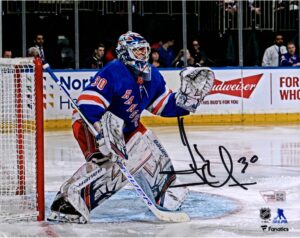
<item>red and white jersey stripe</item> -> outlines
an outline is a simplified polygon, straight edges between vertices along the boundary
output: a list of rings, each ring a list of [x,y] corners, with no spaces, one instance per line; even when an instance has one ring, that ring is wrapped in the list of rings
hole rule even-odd
[[[87,90],[85,91],[83,91],[78,98],[77,104],[78,106],[83,105],[93,105],[101,107],[105,110],[109,107],[109,102],[99,93],[95,91]]]
[[[164,109],[172,92],[166,85],[163,93],[148,107],[147,110],[156,115],[160,115],[161,113]]]

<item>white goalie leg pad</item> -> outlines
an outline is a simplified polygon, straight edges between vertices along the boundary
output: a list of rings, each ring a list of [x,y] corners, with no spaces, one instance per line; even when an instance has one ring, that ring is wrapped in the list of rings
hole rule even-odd
[[[71,178],[64,182],[60,189],[60,193],[56,197],[51,207],[52,208],[55,203],[55,208],[47,220],[55,221],[77,223],[85,223],[89,221],[90,210],[91,210],[98,206],[116,192],[126,185],[128,181],[122,174],[117,165],[109,160],[99,166],[92,162],[87,162],[77,170]],[[152,156],[152,152],[144,142],[141,133],[137,132],[130,140],[126,146],[130,160],[123,161],[133,175],[139,172]],[[82,216],[75,215],[73,211],[72,214],[64,213],[60,211],[60,207],[67,204],[72,204],[72,211],[74,210]],[[82,197],[83,192],[87,197]]]
[[[188,194],[188,189],[185,187],[178,187],[174,188],[168,188],[164,195],[163,200],[165,200],[161,203],[156,205],[158,205],[162,210],[162,207],[166,209],[167,210],[175,211],[179,209],[185,200]],[[151,200],[154,204],[156,204],[155,197],[154,199],[154,194],[148,180],[147,180],[145,176],[145,172],[143,170],[139,172],[134,176],[134,177],[143,190]]]
[[[85,223],[89,221],[90,212],[85,202],[80,195],[81,189],[83,188],[105,174],[107,169],[99,167],[96,163],[91,162],[87,162],[79,168],[74,174],[71,178],[64,182],[60,189],[60,193],[56,197],[53,203],[60,202],[62,206],[65,206],[65,203],[58,201],[62,199],[67,203],[70,203],[74,210],[80,214],[81,214],[82,218],[80,216],[73,214],[65,214],[61,211],[60,213],[61,207],[57,207],[56,211],[52,211],[52,212],[48,218],[48,220],[58,220],[66,223],[69,217],[70,222],[75,222],[76,219],[80,223]]]
[[[154,195],[150,186],[149,183],[145,177],[144,173],[141,171],[139,171],[134,177],[135,179],[139,185],[147,195],[154,205],[155,204],[156,204],[155,200]]]
[[[127,179],[123,176],[117,165],[108,160],[106,163],[101,164],[101,167],[92,162],[87,162],[69,179],[61,186],[60,193],[57,197],[57,200],[63,198],[66,202],[70,203],[73,207],[82,216],[77,216],[73,214],[68,214],[58,213],[59,209],[53,211],[51,215],[60,221],[65,222],[72,222],[85,223],[89,221],[90,211],[99,205],[112,195],[123,187],[128,183]],[[185,197],[183,192],[172,192],[173,189],[167,189],[174,180],[175,176],[160,174],[161,171],[172,171],[173,167],[170,159],[166,151],[162,146],[157,137],[149,130],[143,135],[139,132],[134,135],[126,145],[129,159],[124,162],[130,172],[134,175],[142,170],[142,176],[137,175],[137,179],[151,199],[160,199],[159,204],[171,210],[176,210],[182,203]],[[87,197],[92,200],[88,201],[85,197],[82,197],[83,191],[86,193],[86,187],[90,188]]]
[[[152,152],[151,158],[144,166],[142,171],[149,184],[151,188],[158,205],[162,206],[170,210],[177,210],[181,206],[185,199],[188,193],[188,189],[186,187],[170,188],[168,187],[175,183],[176,176],[173,174],[162,174],[159,172],[166,171],[174,171],[174,169],[170,158],[167,152],[164,148],[155,134],[151,130],[147,130],[147,132],[143,136],[144,141]]]

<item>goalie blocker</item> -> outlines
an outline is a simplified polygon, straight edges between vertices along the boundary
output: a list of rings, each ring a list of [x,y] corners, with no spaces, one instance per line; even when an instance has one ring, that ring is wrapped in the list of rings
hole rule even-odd
[[[85,223],[89,221],[89,216],[91,211],[127,184],[128,182],[111,158],[112,154],[104,156],[99,150],[98,145],[93,135],[91,134],[86,125],[86,124],[74,114],[73,132],[86,158],[87,162],[68,180],[62,185],[51,207],[51,213],[47,220],[54,221],[81,223]],[[125,136],[126,148],[129,158],[125,163],[128,170],[132,173],[139,184],[146,193],[153,203],[170,210],[175,210],[179,208],[187,195],[188,191],[186,188],[168,188],[175,180],[175,175],[167,174],[159,174],[163,171],[172,171],[174,170],[170,159],[166,151],[152,131],[147,129],[141,124],[135,132]],[[104,136],[116,137],[113,140],[118,141],[122,148],[122,138],[119,138],[120,133],[111,133],[118,131],[122,127],[116,116],[111,117],[111,113],[107,112],[103,117],[101,121],[101,125],[106,125],[106,128],[110,128],[108,133],[106,132]],[[100,142],[102,148],[108,146]]]

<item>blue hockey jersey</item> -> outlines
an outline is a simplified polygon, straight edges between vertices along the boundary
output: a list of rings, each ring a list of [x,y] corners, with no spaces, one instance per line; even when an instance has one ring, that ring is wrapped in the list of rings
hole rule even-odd
[[[180,116],[189,114],[189,112],[177,106],[175,102],[175,93],[168,89],[162,76],[155,67],[151,67],[151,80],[149,81],[137,80],[132,72],[119,60],[114,60],[97,72],[92,81],[81,93],[77,102],[80,110],[92,124],[99,120],[106,111],[110,111],[117,116],[123,119],[125,123],[124,133],[131,133],[138,127],[140,120],[141,113],[145,109],[156,115],[160,115],[166,117]]]
[[[289,53],[285,53],[287,54],[282,55],[281,60],[281,66],[294,66],[292,65],[296,64],[300,62],[299,56],[297,55],[290,55]]]

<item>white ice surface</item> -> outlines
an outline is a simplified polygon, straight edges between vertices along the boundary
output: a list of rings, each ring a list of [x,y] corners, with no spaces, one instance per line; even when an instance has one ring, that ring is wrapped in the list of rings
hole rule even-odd
[[[92,223],[84,225],[70,224],[53,224],[46,222],[37,222],[10,224],[0,224],[0,237],[22,236],[49,237],[75,237],[144,236],[173,236],[218,237],[259,236],[300,237],[300,126],[205,126],[201,127],[186,127],[186,132],[191,145],[196,143],[203,157],[211,161],[211,172],[217,176],[218,181],[226,180],[227,174],[221,162],[218,147],[223,144],[232,156],[233,166],[233,175],[241,183],[257,182],[256,185],[247,186],[248,190],[237,187],[229,187],[228,185],[233,183],[232,179],[224,186],[220,188],[213,188],[207,185],[199,185],[190,187],[194,195],[200,194],[217,195],[222,196],[236,202],[240,208],[234,212],[222,217],[207,219],[193,216],[189,223],[173,224],[162,223],[154,219],[147,211],[143,213],[144,218],[138,221],[126,220],[126,212],[119,223],[118,220],[106,222],[101,219],[101,209],[97,209],[93,215]],[[51,200],[50,194],[54,194],[59,188],[63,181],[70,177],[83,162],[83,157],[77,144],[73,137],[72,132],[46,132],[45,147],[46,154],[45,169],[45,189],[48,195],[47,201]],[[188,169],[191,160],[186,147],[182,146],[177,127],[158,127],[153,129],[159,137],[172,159],[176,170]],[[270,207],[274,219],[278,207],[284,209],[284,214],[288,221],[288,232],[263,232],[261,228],[262,222],[260,215],[260,208]],[[265,190],[278,190],[285,191],[287,195],[285,202],[265,202],[260,193]],[[244,166],[237,162],[239,158],[246,157],[248,163],[253,155],[257,155],[259,159],[256,163],[250,163],[245,173],[240,173]],[[186,175],[180,177],[181,182],[187,183],[192,182],[200,182],[199,177]],[[111,204],[107,201],[107,209],[103,209],[109,218],[108,207],[113,207],[113,199]],[[119,202],[119,206],[112,214],[123,211]],[[198,164],[201,168],[201,159],[195,155]],[[192,203],[196,211],[201,205]],[[125,204],[131,204],[127,197]],[[268,225],[276,227],[271,221]],[[130,209],[134,209],[134,201]],[[149,214],[149,221],[147,221],[147,214]],[[140,205],[136,210],[142,209]]]

